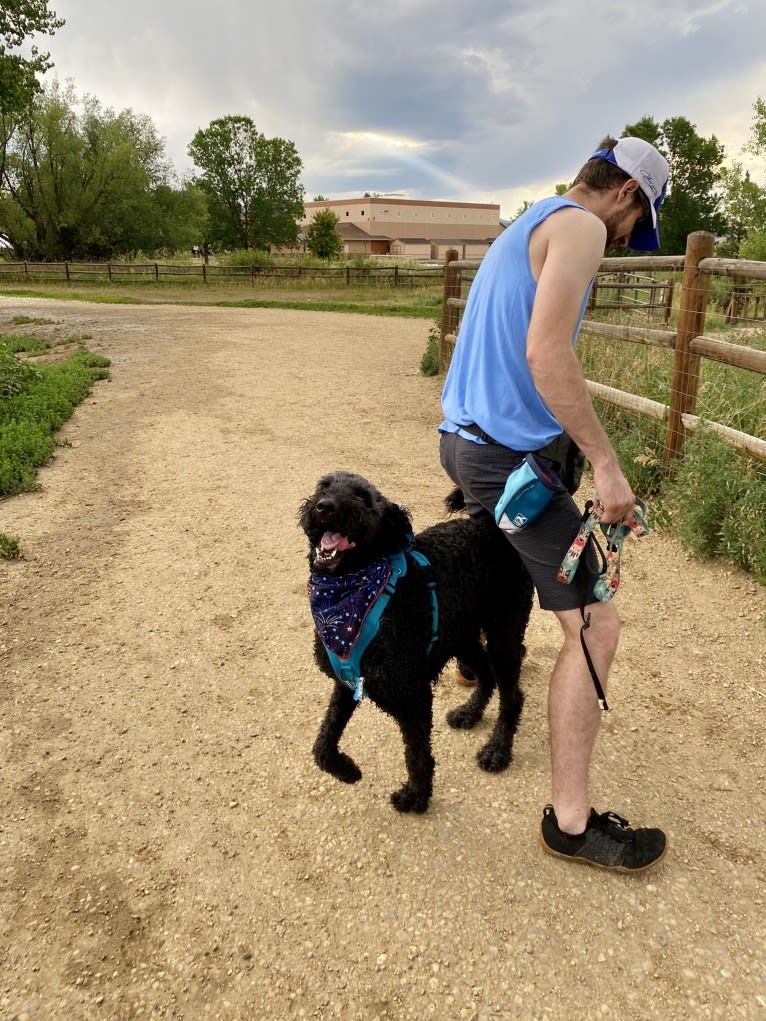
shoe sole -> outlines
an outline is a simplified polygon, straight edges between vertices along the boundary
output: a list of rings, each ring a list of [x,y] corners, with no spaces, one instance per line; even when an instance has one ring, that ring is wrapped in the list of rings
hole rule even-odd
[[[471,688],[476,686],[476,680],[465,677],[460,671],[456,670],[455,673],[455,679],[456,683],[462,686]]]
[[[574,855],[568,855],[557,851],[551,848],[547,845],[541,832],[538,835],[538,839],[541,846],[547,853],[563,860],[583,863],[598,868],[608,871],[632,874],[643,872],[657,865],[663,861],[668,851],[668,845],[667,841],[661,854],[655,859],[644,866],[637,868],[631,868],[623,866],[609,866],[590,859]]]

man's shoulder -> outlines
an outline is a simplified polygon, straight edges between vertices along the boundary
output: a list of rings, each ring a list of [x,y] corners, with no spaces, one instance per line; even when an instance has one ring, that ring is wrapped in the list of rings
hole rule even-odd
[[[598,250],[602,256],[606,237],[606,226],[596,214],[577,203],[569,202],[552,211],[541,226],[541,233],[545,234],[549,242],[562,242],[576,251]]]

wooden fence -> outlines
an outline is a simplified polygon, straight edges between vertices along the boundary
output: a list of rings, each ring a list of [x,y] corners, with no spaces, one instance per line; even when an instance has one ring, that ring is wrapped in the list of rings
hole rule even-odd
[[[0,260],[0,279],[5,278],[46,281],[96,281],[123,282],[134,281],[174,282],[188,277],[206,284],[228,280],[235,282],[253,284],[270,279],[327,281],[348,285],[363,283],[394,287],[413,287],[440,284],[443,272],[441,267],[402,267],[397,265],[321,267],[293,265],[245,266],[230,266],[206,263],[202,259],[194,263],[173,265],[161,262],[139,263],[74,263],[7,262]]]
[[[673,350],[673,369],[668,405],[588,380],[588,386],[592,395],[623,409],[647,415],[666,423],[663,461],[666,468],[682,455],[686,436],[703,423],[696,410],[701,358],[707,359],[766,376],[766,352],[706,336],[704,332],[710,283],[712,276],[735,277],[741,289],[743,281],[766,281],[766,262],[712,258],[714,236],[704,231],[689,235],[685,256],[655,256],[603,259],[598,274],[683,272],[676,331],[596,322],[586,317],[580,331],[584,334]],[[464,286],[470,286],[471,274],[480,266],[481,260],[460,260],[452,249],[445,257],[439,362],[442,373],[448,368],[456,340],[462,311],[465,306]],[[705,420],[705,427],[739,450],[766,461],[766,440]]]
[[[600,273],[593,285],[588,303],[588,311],[606,310],[637,311],[650,318],[658,311],[665,324],[669,322],[673,303],[674,283],[672,279],[659,280],[651,276],[645,276],[632,272],[617,272],[613,273]]]

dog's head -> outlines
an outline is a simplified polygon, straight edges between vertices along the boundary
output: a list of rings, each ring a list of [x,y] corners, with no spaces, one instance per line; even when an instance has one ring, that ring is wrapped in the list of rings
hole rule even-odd
[[[411,533],[411,523],[407,510],[385,498],[371,483],[361,476],[343,471],[336,471],[320,478],[313,494],[300,505],[298,522],[310,541],[309,562],[313,571],[326,574],[340,574],[354,572],[379,559],[405,548]]]

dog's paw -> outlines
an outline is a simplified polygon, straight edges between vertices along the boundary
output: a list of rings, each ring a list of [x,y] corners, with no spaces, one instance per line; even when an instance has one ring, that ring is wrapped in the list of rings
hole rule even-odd
[[[482,711],[468,702],[454,709],[447,713],[446,718],[448,725],[454,729],[472,729],[479,721],[483,715]]]
[[[415,791],[407,782],[401,789],[392,793],[390,799],[392,804],[397,811],[404,813],[408,812],[419,813],[423,813],[427,810],[430,798],[430,795],[421,791]]]
[[[350,784],[358,782],[362,777],[362,772],[352,758],[341,752],[330,755],[315,750],[314,755],[315,761],[318,767],[342,782]]]
[[[512,760],[512,751],[510,747],[501,745],[498,743],[490,741],[480,749],[476,756],[480,768],[487,772],[495,773],[504,771],[510,764]]]

